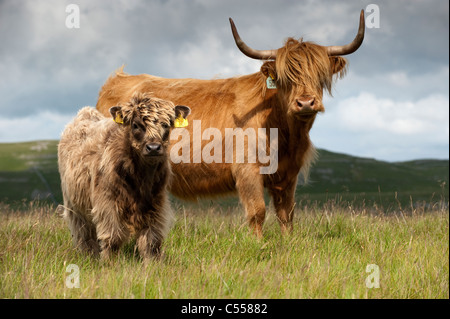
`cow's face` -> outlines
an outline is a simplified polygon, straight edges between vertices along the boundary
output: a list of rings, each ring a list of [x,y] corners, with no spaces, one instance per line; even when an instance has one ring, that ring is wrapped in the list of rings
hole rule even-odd
[[[231,30],[237,46],[245,55],[251,58],[266,61],[263,65],[261,70],[264,75],[275,80],[278,91],[277,95],[281,103],[286,110],[291,119],[306,120],[314,119],[316,114],[324,111],[322,100],[324,88],[331,94],[333,75],[337,74],[342,77],[345,73],[346,60],[340,56],[354,53],[360,47],[364,39],[365,25],[364,10],[361,10],[357,35],[352,42],[342,46],[322,46],[309,42],[298,41],[292,38],[288,39],[283,47],[275,50],[256,50],[250,47],[240,38],[233,20],[230,18]]]
[[[142,94],[138,93],[132,96],[131,102],[124,106],[117,106],[110,108],[110,112],[116,122],[123,126],[128,132],[131,147],[144,161],[149,162],[161,161],[166,159],[169,140],[170,131],[174,126],[175,119],[180,117],[184,119],[190,114],[190,108],[186,106],[175,106],[172,102],[152,97],[147,94]]]
[[[277,57],[276,61],[270,61],[263,64],[261,71],[265,76],[274,78],[278,91],[278,95],[281,103],[289,116],[301,121],[308,121],[314,118],[318,112],[324,112],[323,97],[324,90],[327,90],[331,95],[331,90],[333,79],[333,75],[343,76],[345,72],[346,61],[343,57],[328,56],[326,48],[309,42],[298,41],[291,38],[287,40],[286,45],[277,51]]]

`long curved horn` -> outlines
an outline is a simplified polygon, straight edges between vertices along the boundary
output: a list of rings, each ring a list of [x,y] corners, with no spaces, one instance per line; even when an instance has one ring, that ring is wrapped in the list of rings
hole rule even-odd
[[[354,52],[360,47],[362,43],[364,38],[365,26],[364,10],[361,10],[360,17],[359,27],[358,32],[354,40],[350,43],[346,45],[342,46],[328,46],[327,48],[327,52],[329,56],[338,56],[350,54]]]
[[[229,19],[233,35],[235,41],[237,46],[240,50],[243,53],[247,56],[254,59],[265,60],[272,60],[276,59],[276,56],[277,50],[256,50],[251,48],[243,42],[238,33],[235,25],[232,19],[230,17]]]

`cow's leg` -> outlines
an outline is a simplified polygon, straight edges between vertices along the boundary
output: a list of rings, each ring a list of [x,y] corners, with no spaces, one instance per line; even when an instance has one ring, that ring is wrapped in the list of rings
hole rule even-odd
[[[66,204],[57,208],[59,209],[63,208],[63,217],[66,221],[69,227],[75,247],[93,254],[98,255],[100,250],[99,245],[97,241],[95,226],[89,221],[81,214],[76,212],[71,208],[69,207],[68,203],[64,203]]]
[[[293,228],[293,224],[292,224],[294,212],[294,203],[295,193],[297,182],[297,177],[289,182],[287,186],[283,188],[271,187],[269,190],[272,196],[274,205],[279,223],[280,223],[281,231],[283,234],[290,233]]]
[[[154,257],[159,258],[161,254],[161,248],[163,237],[158,231],[154,230],[149,227],[140,231],[137,236],[136,245],[138,250],[141,257],[145,260],[149,259],[150,257]]]
[[[266,208],[265,208],[263,180],[261,174],[245,174],[245,172],[241,172],[241,174],[237,174],[236,179],[236,187],[241,201],[244,206],[247,218],[250,228],[258,238],[262,238],[262,228],[265,218]]]
[[[144,225],[138,225],[141,229],[136,231],[137,235],[136,246],[141,257],[146,263],[150,257],[161,258],[161,248],[163,241],[169,230],[173,215],[168,198],[165,192],[162,192],[157,195],[153,196],[153,205],[157,208],[155,211],[149,212],[145,215],[150,217],[145,221]]]
[[[94,209],[92,210],[94,217],[94,222],[96,226],[96,230],[101,252],[100,255],[101,259],[108,260],[111,256],[113,252],[117,252],[122,244],[129,236],[129,232],[126,228],[124,224],[120,223],[117,217],[115,211],[111,211],[110,215],[109,213],[100,214]]]
[[[101,251],[100,256],[102,260],[109,260],[113,254],[113,253],[117,253],[123,242],[123,239],[117,236],[111,235],[109,236],[103,236],[99,238],[100,246]]]

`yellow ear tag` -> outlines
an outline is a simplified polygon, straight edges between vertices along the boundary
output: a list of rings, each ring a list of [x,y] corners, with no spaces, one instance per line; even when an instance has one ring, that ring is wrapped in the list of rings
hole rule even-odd
[[[123,124],[123,119],[120,113],[118,111],[114,120],[114,121],[119,124]]]
[[[175,119],[174,124],[174,125],[176,128],[180,128],[188,126],[188,120],[182,117],[181,113],[178,117],[178,118]]]

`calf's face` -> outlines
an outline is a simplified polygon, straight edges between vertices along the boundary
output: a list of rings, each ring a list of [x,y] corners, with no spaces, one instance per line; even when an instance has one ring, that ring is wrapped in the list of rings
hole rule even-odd
[[[190,107],[178,105],[176,107],[172,102],[163,100],[139,93],[134,95],[129,103],[124,106],[117,106],[110,108],[110,112],[114,120],[120,125],[122,125],[122,129],[127,130],[126,138],[129,138],[130,144],[135,153],[139,155],[144,161],[151,162],[166,159],[169,142],[170,129],[174,127],[175,119],[184,119],[190,114]]]

